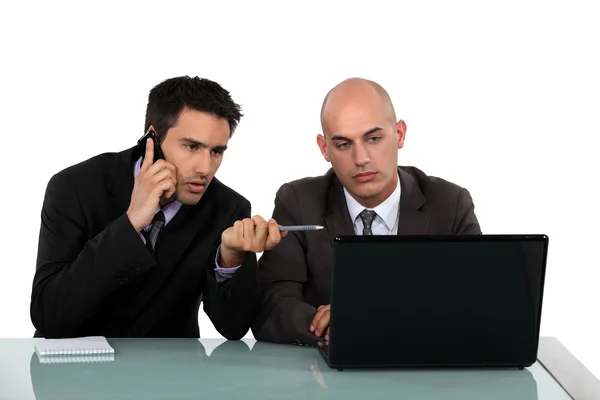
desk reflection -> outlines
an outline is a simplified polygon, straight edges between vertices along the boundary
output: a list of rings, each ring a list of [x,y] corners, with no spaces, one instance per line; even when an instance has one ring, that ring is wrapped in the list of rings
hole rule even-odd
[[[34,352],[30,360],[31,379],[36,399],[132,399],[233,398],[241,397],[253,399],[289,398],[298,399],[376,398],[453,399],[500,399],[537,400],[537,386],[532,374],[526,370],[511,369],[503,370],[345,370],[341,372],[327,366],[316,349],[256,342],[251,351],[248,344],[242,341],[225,341],[213,350],[209,357],[201,341],[194,339],[108,339],[115,350],[114,361],[96,363],[41,364]]]

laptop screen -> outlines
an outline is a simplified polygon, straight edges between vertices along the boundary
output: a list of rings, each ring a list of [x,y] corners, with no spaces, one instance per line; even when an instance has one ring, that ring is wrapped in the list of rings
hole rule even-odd
[[[337,349],[352,349],[353,353],[362,352],[364,357],[375,352],[387,352],[390,358],[400,357],[410,365],[437,365],[447,360],[466,365],[527,363],[536,357],[548,237],[542,236],[488,236],[458,236],[444,237],[360,236],[339,238],[334,243],[334,259],[332,282],[330,353],[335,353]]]

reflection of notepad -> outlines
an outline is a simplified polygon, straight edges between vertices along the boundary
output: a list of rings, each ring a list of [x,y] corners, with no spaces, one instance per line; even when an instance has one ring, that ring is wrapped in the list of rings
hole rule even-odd
[[[38,357],[57,356],[76,356],[101,355],[114,354],[114,350],[107,341],[105,337],[88,337],[61,339],[35,339],[35,350]]]

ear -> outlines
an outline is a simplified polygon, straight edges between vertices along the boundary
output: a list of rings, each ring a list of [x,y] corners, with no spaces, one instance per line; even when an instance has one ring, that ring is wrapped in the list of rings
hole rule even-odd
[[[396,125],[396,132],[398,136],[398,149],[399,149],[403,148],[406,134],[406,130],[407,128],[406,124],[403,120],[399,120]]]
[[[318,134],[316,140],[317,138],[317,143],[322,154],[324,158],[327,162],[331,162],[329,156],[327,152],[327,145],[325,137],[321,134]]]

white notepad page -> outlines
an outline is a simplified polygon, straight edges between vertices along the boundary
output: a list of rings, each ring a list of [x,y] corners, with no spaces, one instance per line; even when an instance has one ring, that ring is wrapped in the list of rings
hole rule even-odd
[[[96,336],[62,339],[47,339],[35,338],[35,350],[38,356],[69,355],[81,355],[104,354],[114,354],[114,350],[107,341],[105,337]]]

